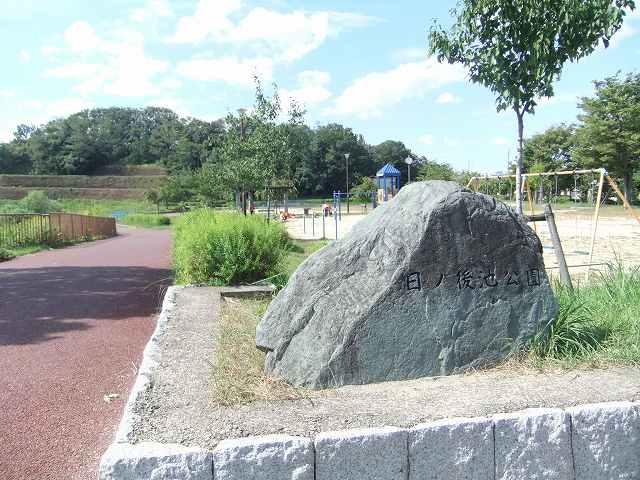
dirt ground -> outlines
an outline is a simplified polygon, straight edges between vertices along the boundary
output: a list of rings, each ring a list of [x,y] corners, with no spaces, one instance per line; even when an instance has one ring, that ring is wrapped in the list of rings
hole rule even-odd
[[[162,358],[152,386],[135,407],[144,417],[134,428],[134,441],[154,441],[212,448],[222,439],[271,434],[286,434],[312,436],[320,432],[365,427],[391,426],[409,427],[424,422],[447,417],[474,417],[538,407],[561,407],[615,400],[640,401],[640,368],[612,368],[604,370],[563,370],[539,372],[520,368],[504,368],[470,374],[345,387],[317,392],[306,391],[300,399],[268,402],[264,401],[229,407],[215,406],[211,401],[211,372],[215,367],[215,336],[220,310],[220,299],[217,288],[189,287],[178,292],[177,305],[159,342]]]
[[[608,206],[602,208],[596,231],[596,239],[593,258],[589,263],[589,256],[592,232],[593,208],[566,205],[555,207],[556,222],[567,264],[574,279],[584,279],[591,263],[591,273],[607,270],[607,265],[620,263],[626,267],[640,266],[640,224],[620,207]],[[322,238],[322,216],[316,211],[315,230],[310,215],[304,220],[302,213],[294,210],[296,217],[286,222],[287,230],[293,238],[308,240]],[[546,223],[538,222],[535,227],[543,245],[545,264],[551,276],[558,276],[557,261]],[[338,222],[338,238],[344,237],[363,216],[358,205],[350,215],[342,215],[342,219]],[[336,239],[334,217],[325,217],[325,239]],[[544,207],[537,205],[534,213],[542,213]],[[640,209],[635,209],[636,214],[640,216]]]

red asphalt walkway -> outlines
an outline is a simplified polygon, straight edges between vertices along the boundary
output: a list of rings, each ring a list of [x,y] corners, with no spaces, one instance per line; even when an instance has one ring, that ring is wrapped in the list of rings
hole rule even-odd
[[[112,440],[145,345],[155,325],[154,316],[161,304],[163,288],[170,276],[170,232],[166,230],[122,229],[119,237],[23,257],[0,264],[0,480],[50,479],[63,480],[96,480],[99,457]],[[116,393],[121,397],[108,404],[103,396]]]

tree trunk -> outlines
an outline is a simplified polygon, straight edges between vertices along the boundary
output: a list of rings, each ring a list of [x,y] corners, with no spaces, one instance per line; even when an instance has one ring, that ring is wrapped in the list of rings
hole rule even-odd
[[[522,189],[523,158],[523,118],[524,112],[522,113],[516,110],[518,121],[518,156],[516,164],[516,212],[521,215],[523,214]]]

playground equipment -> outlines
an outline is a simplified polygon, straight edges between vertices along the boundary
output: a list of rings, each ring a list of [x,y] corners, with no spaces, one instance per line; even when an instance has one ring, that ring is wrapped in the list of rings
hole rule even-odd
[[[399,170],[391,164],[387,163],[377,172],[376,177],[378,190],[377,195],[379,204],[387,201],[394,197],[398,192],[400,188],[400,178],[401,174]]]
[[[617,183],[608,173],[603,167],[598,169],[588,169],[533,173],[527,173],[522,175],[522,191],[527,193],[528,204],[530,209],[530,216],[535,216],[534,202],[531,187],[532,180],[538,177],[543,178],[553,177],[555,181],[555,197],[558,197],[558,178],[562,176],[573,176],[574,182],[574,187],[570,194],[572,200],[580,201],[582,198],[582,191],[578,187],[578,179],[579,175],[599,175],[599,180],[590,182],[590,186],[593,191],[597,185],[597,195],[593,196],[593,200],[595,205],[592,221],[592,228],[587,275],[588,279],[591,264],[593,259],[598,222],[601,204],[606,200],[607,194],[603,201],[603,191],[605,178],[610,187],[621,200],[625,209],[629,214],[633,218],[640,224],[640,219],[626,199],[619,187]],[[515,175],[488,175],[484,176],[475,176],[470,179],[466,187],[479,192],[482,181],[496,180],[501,181],[506,179],[510,180],[515,179]]]

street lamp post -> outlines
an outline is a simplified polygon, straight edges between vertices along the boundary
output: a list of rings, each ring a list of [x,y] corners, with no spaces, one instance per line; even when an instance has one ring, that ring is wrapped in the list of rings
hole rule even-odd
[[[346,185],[347,205],[347,215],[349,212],[349,204],[350,200],[349,195],[349,161],[350,153],[345,153],[344,156],[346,160]]]
[[[405,160],[406,165],[407,163],[408,169],[408,179],[407,184],[409,184],[411,180],[410,179],[410,170],[411,166],[414,161],[414,160],[412,157],[408,156]]]

